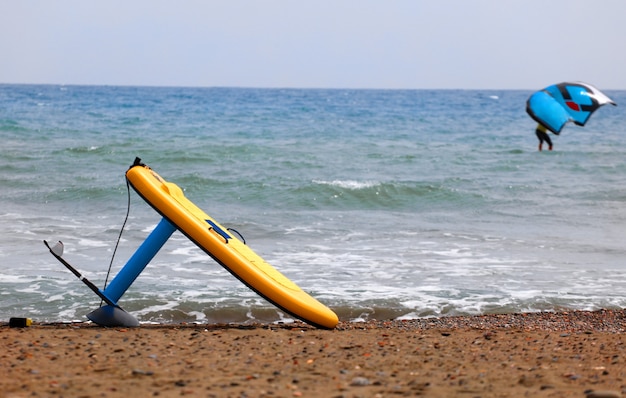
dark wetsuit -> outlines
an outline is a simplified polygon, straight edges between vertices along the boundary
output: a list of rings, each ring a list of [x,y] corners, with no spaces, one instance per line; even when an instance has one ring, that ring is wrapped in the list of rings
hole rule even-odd
[[[543,150],[542,149],[543,142],[547,143],[549,147],[549,150],[552,150],[553,144],[547,132],[547,131],[546,127],[540,124],[538,124],[535,132],[539,141],[539,151]]]

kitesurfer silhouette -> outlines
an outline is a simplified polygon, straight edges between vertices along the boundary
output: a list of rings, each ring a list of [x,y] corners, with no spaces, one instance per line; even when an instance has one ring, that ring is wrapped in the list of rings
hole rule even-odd
[[[542,151],[543,142],[545,141],[548,145],[548,150],[552,151],[553,147],[553,144],[547,132],[547,128],[541,124],[539,122],[535,131],[536,134],[539,141],[538,151]]]

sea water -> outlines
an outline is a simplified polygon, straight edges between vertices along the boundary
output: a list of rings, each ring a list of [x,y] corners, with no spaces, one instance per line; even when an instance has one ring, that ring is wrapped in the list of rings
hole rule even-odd
[[[584,128],[569,124],[555,140],[555,151],[538,152],[533,122],[524,111],[530,90],[395,90],[190,88],[30,85],[0,85],[0,320],[22,315],[44,322],[85,320],[85,315],[100,306],[100,299],[50,255],[42,240],[65,242],[64,258],[99,287],[110,281],[160,220],[160,216],[127,187],[123,174],[137,156],[168,180],[184,188],[186,196],[222,224],[240,231],[249,246],[287,277],[336,312],[341,320],[402,319],[451,315],[617,308],[626,306],[626,130],[626,91],[605,91],[619,106],[598,109]],[[288,322],[291,318],[250,290],[177,231],[120,300],[120,305],[143,322]]]

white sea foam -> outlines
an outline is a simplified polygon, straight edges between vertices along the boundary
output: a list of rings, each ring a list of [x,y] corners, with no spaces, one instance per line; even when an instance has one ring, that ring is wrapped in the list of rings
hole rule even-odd
[[[106,247],[110,246],[110,242],[103,242],[105,241],[90,239],[82,238],[78,240],[78,244],[82,246],[91,247]]]
[[[371,181],[342,180],[334,180],[330,181],[324,180],[313,180],[313,183],[321,185],[325,185],[334,186],[346,189],[355,190],[363,189],[366,188],[370,188],[379,185],[379,183]]]

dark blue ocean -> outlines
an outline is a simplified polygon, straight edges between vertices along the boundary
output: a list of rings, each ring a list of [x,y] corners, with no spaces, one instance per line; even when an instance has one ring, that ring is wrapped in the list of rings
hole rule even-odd
[[[240,231],[249,246],[303,289],[335,311],[341,320],[406,319],[449,315],[626,308],[626,91],[604,91],[620,105],[600,108],[585,127],[569,125],[554,139],[555,151],[538,152],[533,122],[524,111],[530,90],[354,90],[118,87],[100,86],[0,85],[0,321],[19,315],[43,322],[86,320],[85,315],[99,306],[101,300],[49,254],[42,240],[65,242],[65,259],[102,288],[112,260],[109,282],[161,218],[131,190],[129,216],[113,261],[112,255],[126,215],[129,198],[124,173],[136,157],[185,190],[186,196],[222,224]],[[177,231],[119,302],[142,322],[277,322],[291,319],[242,284]]]

